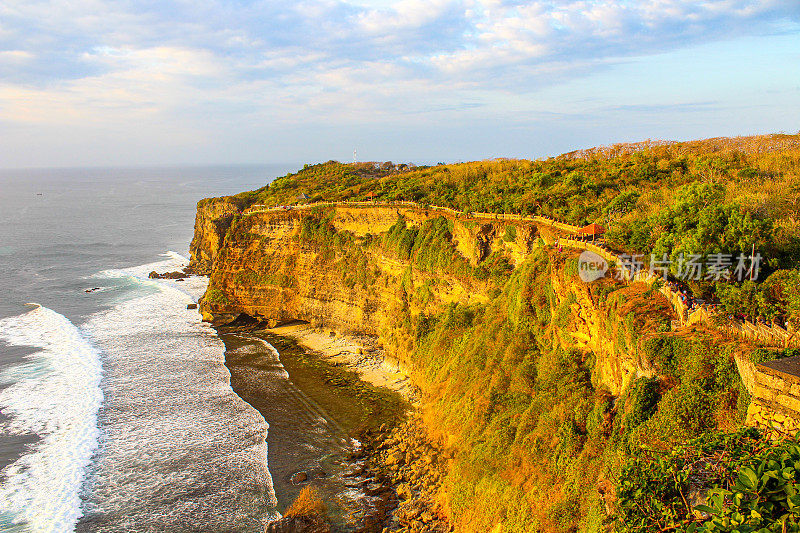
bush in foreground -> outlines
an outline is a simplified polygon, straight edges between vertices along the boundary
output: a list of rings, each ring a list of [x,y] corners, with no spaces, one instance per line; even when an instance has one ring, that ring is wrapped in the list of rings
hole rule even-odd
[[[754,429],[746,429],[733,433],[710,433],[677,447],[665,455],[645,449],[637,456],[630,459],[623,470],[618,491],[618,511],[617,530],[621,532],[682,531],[687,533],[704,532],[800,532],[800,440],[793,438],[770,441]]]

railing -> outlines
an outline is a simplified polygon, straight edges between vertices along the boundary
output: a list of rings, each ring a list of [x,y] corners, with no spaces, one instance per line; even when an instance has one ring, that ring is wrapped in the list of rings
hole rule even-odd
[[[246,210],[244,214],[253,214],[262,212],[283,211],[287,210],[308,209],[319,207],[338,206],[370,207],[381,206],[404,206],[427,210],[434,210],[448,213],[452,215],[493,220],[509,220],[533,222],[542,225],[546,225],[564,232],[575,234],[581,229],[577,226],[566,224],[550,218],[541,216],[525,216],[518,214],[475,212],[469,213],[442,206],[424,205],[411,201],[342,201],[340,202],[318,202],[307,204],[269,207],[262,204],[255,204]]]
[[[561,246],[588,250],[598,255],[610,263],[618,265],[622,264],[620,258],[612,252],[606,248],[591,242],[583,241],[567,238],[559,238],[557,243]]]
[[[379,202],[371,201],[343,201],[341,202],[318,202],[307,204],[301,204],[269,207],[263,204],[254,204],[243,212],[247,215],[265,212],[311,209],[321,207],[334,207],[342,205],[371,207],[380,206],[397,206],[422,207],[415,202],[407,201],[383,201]],[[458,214],[459,212],[445,208],[436,207],[436,209],[448,210]]]
[[[800,339],[795,331],[785,329],[775,324],[768,325],[760,323],[754,323],[747,320],[742,321],[730,321],[720,327],[732,336],[754,341],[771,346],[800,348]]]

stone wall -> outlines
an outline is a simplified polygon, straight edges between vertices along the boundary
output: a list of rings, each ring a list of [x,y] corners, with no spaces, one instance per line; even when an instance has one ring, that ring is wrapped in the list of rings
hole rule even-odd
[[[747,420],[748,425],[767,430],[773,438],[788,435],[794,435],[800,428],[800,357],[792,357],[755,365],[751,380],[743,380],[753,398],[748,409]]]
[[[747,425],[759,428],[766,431],[771,438],[779,438],[785,436],[794,436],[800,428],[800,423],[797,417],[797,413],[789,413],[769,404],[757,400],[753,400],[748,408],[747,419]]]

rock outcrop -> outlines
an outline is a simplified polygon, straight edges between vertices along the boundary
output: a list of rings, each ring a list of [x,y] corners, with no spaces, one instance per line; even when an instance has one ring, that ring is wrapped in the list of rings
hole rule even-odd
[[[191,267],[195,273],[205,275],[210,273],[215,258],[224,240],[225,235],[235,215],[241,212],[241,204],[231,197],[205,199],[198,202],[194,230],[194,237],[190,245]]]
[[[331,533],[330,525],[326,521],[322,520],[315,516],[292,516],[283,518],[270,522],[265,529],[265,533]]]
[[[577,253],[547,247],[556,230],[525,220],[474,218],[407,206],[331,206],[308,209],[269,210],[234,213],[236,202],[223,198],[200,202],[192,251],[192,268],[210,273],[209,288],[199,304],[204,319],[215,324],[256,320],[270,325],[299,320],[325,330],[370,335],[381,345],[388,360],[403,367],[422,391],[423,402],[454,382],[448,376],[467,381],[467,374],[486,378],[479,388],[451,393],[447,405],[486,407],[486,388],[508,391],[508,396],[534,398],[536,381],[562,369],[562,360],[575,365],[588,395],[597,393],[597,431],[608,438],[614,425],[615,401],[635,379],[658,374],[642,347],[647,335],[667,332],[675,313],[658,288],[643,282],[627,283],[607,278],[584,284],[577,274]],[[467,430],[451,419],[446,428],[434,412],[431,438],[448,450],[457,450],[452,461],[428,469],[427,447],[404,441],[378,452],[384,468],[400,486],[397,493],[401,504],[394,516],[399,531],[438,531],[438,525],[448,523],[457,529],[468,519],[459,516],[449,495],[456,482],[438,486],[438,477],[453,464],[467,465],[469,450],[458,448]],[[481,346],[470,363],[452,358],[447,341],[437,345],[434,357],[420,355],[413,346],[436,326],[468,332],[473,313],[490,315],[505,333],[519,340],[507,371],[481,363]],[[563,434],[537,444],[546,449],[561,446],[561,440],[580,445],[584,430],[565,420],[549,430]],[[523,355],[537,356],[541,353],[569,354],[569,359],[540,357],[542,371],[525,362]],[[487,344],[501,333],[482,322],[473,331],[482,331]],[[494,365],[502,364],[503,349],[496,349]],[[526,460],[527,447],[520,445],[514,453]],[[432,481],[424,486],[413,481],[420,475]],[[512,434],[498,429],[496,434],[513,441]]]
[[[320,215],[303,211],[284,211],[257,213],[241,217],[233,223],[227,214],[230,204],[223,199],[204,204],[198,213],[195,236],[192,246],[192,264],[198,272],[212,262],[210,298],[206,297],[201,307],[209,319],[227,320],[241,313],[275,323],[292,320],[298,320],[360,333],[377,334],[396,300],[396,287],[391,283],[367,286],[342,284],[342,269],[359,265],[334,265],[318,248],[300,239],[304,219]],[[402,216],[411,228],[442,214],[411,208],[379,206],[374,208],[335,208],[325,212],[333,229],[352,236],[359,242],[384,233]],[[505,248],[521,259],[537,234],[531,225],[519,233],[518,242],[506,243],[497,237],[488,243],[486,237],[476,238],[477,233],[486,233],[490,224],[470,228],[455,221],[458,249],[476,264],[486,247]],[[486,300],[485,283],[466,283],[454,277],[447,277],[436,291],[446,302],[474,298]],[[409,263],[373,253],[369,267],[377,269],[382,281],[401,278]],[[219,234],[222,228],[228,228],[223,247]],[[501,233],[507,222],[498,222],[498,229],[490,233]],[[415,272],[416,280],[424,282],[424,273]],[[214,213],[222,213],[219,219],[212,218]]]

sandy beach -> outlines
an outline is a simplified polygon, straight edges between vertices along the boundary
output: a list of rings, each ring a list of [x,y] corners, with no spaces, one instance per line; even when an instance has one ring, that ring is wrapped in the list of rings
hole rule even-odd
[[[304,348],[316,352],[330,362],[344,365],[349,369],[358,373],[361,379],[373,385],[387,388],[400,394],[408,401],[413,403],[418,396],[405,368],[398,361],[388,358],[371,337],[343,335],[330,329],[317,329],[307,323],[295,322],[264,330],[268,333],[291,338]]]

